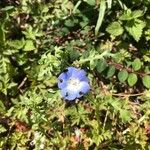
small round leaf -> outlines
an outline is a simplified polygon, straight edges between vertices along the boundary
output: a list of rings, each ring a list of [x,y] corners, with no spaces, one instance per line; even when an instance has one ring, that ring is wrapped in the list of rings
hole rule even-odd
[[[132,62],[132,66],[135,71],[139,70],[141,68],[142,64],[142,63],[139,58],[137,58]]]
[[[115,67],[114,66],[110,66],[107,72],[107,78],[108,78],[112,77],[115,73]]]
[[[104,60],[99,60],[97,64],[97,71],[100,73],[105,70],[107,66],[107,62]]]
[[[129,74],[128,78],[128,82],[129,86],[134,86],[136,83],[138,79],[136,74],[132,73],[130,74]]]
[[[143,77],[142,80],[143,83],[145,87],[150,89],[150,76],[148,75],[147,75]]]
[[[125,70],[123,70],[118,73],[118,78],[120,82],[125,82],[125,80],[126,80],[128,76],[128,72]]]

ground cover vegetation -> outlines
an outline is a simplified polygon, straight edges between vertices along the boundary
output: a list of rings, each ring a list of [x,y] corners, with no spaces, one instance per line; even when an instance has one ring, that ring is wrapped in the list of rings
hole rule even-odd
[[[119,150],[150,150],[150,0],[47,0],[1,0],[0,3],[0,149],[5,150],[43,150]],[[86,82],[85,92],[79,92],[81,95],[70,97],[63,98],[60,88],[58,77],[65,72],[67,67],[72,67],[82,69],[87,73],[87,77],[84,75]],[[66,79],[64,83],[68,84]]]

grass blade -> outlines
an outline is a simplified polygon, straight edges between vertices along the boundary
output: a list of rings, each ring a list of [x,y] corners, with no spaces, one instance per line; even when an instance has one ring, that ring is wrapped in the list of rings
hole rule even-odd
[[[107,5],[109,10],[110,9],[112,5],[112,0],[107,0]]]
[[[95,35],[97,35],[102,23],[105,13],[106,8],[106,4],[105,0],[101,0],[99,11],[99,14],[97,22],[95,29]]]

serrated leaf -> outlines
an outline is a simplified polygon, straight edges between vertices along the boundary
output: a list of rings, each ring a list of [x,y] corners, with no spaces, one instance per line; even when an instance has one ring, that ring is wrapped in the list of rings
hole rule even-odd
[[[104,60],[99,60],[96,67],[97,71],[100,73],[105,70],[107,66],[107,62]]]
[[[52,87],[57,84],[57,78],[54,76],[51,77],[51,78],[47,80],[45,79],[43,83],[47,86],[50,87]]]
[[[146,23],[138,19],[130,21],[128,21],[125,27],[126,29],[133,38],[138,42],[139,41],[142,34],[143,28],[145,27]]]
[[[131,113],[129,110],[128,110],[120,110],[120,117],[124,123],[129,122],[132,120],[131,116],[132,118]]]
[[[125,70],[123,70],[118,73],[118,78],[120,82],[124,82],[128,77],[128,72]]]
[[[115,67],[114,66],[110,66],[107,72],[107,78],[108,78],[112,77],[115,73]]]
[[[6,111],[6,110],[5,106],[1,100],[0,101],[0,111],[1,113],[5,113]]]
[[[12,40],[14,41],[9,41],[8,44],[9,46],[15,48],[15,49],[19,49],[23,48],[24,44],[25,44],[24,40]]]
[[[145,32],[145,37],[148,42],[150,39],[150,29],[147,29]]]
[[[31,51],[35,49],[35,47],[32,40],[26,40],[25,42],[24,51]]]
[[[136,10],[132,12],[132,16],[134,19],[140,17],[144,15],[143,11],[141,10]]]
[[[143,11],[139,10],[132,11],[129,9],[127,10],[126,10],[124,14],[120,16],[120,18],[118,19],[123,20],[132,20],[140,17],[144,15]]]
[[[150,75],[147,75],[143,77],[142,80],[143,84],[145,87],[150,89]]]
[[[125,13],[121,15],[119,19],[122,20],[131,20],[132,18],[131,14],[131,10],[129,9],[128,9],[124,12]]]
[[[132,66],[135,71],[139,70],[141,68],[142,64],[142,63],[139,58],[137,58],[132,62]]]
[[[120,24],[119,22],[114,22],[110,24],[106,29],[107,32],[114,36],[118,36],[122,34],[123,33],[123,29]]]
[[[136,83],[138,79],[136,74],[132,73],[130,75],[129,73],[128,80],[127,79],[129,86],[134,86]]]
[[[121,104],[119,100],[113,100],[115,101],[110,100],[111,107],[112,105],[114,109],[114,112],[118,113],[116,112],[120,111],[121,105]]]

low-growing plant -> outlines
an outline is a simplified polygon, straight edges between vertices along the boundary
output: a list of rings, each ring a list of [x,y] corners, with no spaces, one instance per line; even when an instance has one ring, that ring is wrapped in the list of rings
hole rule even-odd
[[[29,149],[42,150],[75,150],[90,150],[102,149],[111,150],[122,149],[127,150],[137,149],[150,150],[149,138],[150,134],[150,110],[149,112],[150,97],[150,0],[134,0],[130,1],[124,0],[53,0],[1,0],[0,3],[0,149],[5,150],[25,150]]]

